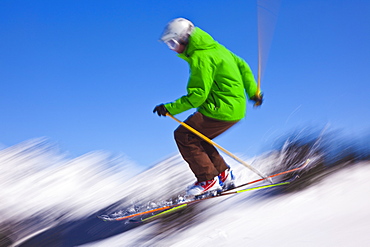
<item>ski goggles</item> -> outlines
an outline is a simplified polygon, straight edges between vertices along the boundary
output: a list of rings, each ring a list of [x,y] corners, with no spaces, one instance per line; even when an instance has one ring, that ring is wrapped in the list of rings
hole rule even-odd
[[[171,50],[176,50],[179,46],[180,45],[178,41],[174,39],[171,39],[164,42]]]

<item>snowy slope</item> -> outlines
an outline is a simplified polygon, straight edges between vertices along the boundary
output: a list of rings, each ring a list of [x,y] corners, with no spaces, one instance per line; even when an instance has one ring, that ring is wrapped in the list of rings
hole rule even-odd
[[[238,155],[264,173],[270,174],[277,169],[284,169],[283,164],[294,163],[294,159],[304,160],[309,157],[313,160],[308,172],[301,174],[301,181],[309,181],[309,186],[287,193],[271,190],[248,192],[228,197],[210,199],[180,212],[144,225],[104,222],[96,218],[97,214],[118,212],[134,205],[142,205],[165,200],[182,192],[185,187],[194,181],[194,177],[181,157],[176,155],[139,174],[133,162],[121,156],[117,157],[103,152],[95,152],[70,160],[53,145],[42,138],[25,142],[15,146],[0,150],[0,201],[0,213],[2,217],[0,225],[0,240],[11,239],[14,246],[190,246],[203,246],[207,245],[220,246],[370,246],[370,240],[366,230],[370,229],[370,201],[368,197],[370,186],[370,165],[368,161],[357,161],[351,153],[348,158],[335,160],[338,171],[331,173],[321,171],[317,174],[310,172],[322,162],[322,155],[317,154],[316,144],[309,146],[286,145],[280,150],[251,159]],[[237,176],[237,183],[253,180],[259,177],[246,168],[232,160],[226,158],[228,163],[232,166]]]
[[[164,232],[160,234],[158,227],[164,227],[157,221],[106,240],[84,246],[206,246],[340,246],[370,246],[370,237],[368,233],[370,228],[370,201],[369,197],[370,185],[370,163],[364,163],[353,168],[340,171],[321,182],[303,191],[273,198],[265,198],[253,197],[249,194],[240,194],[227,199],[216,199],[207,201],[206,205],[202,205],[202,210],[198,214],[199,219],[189,227],[179,232]]]

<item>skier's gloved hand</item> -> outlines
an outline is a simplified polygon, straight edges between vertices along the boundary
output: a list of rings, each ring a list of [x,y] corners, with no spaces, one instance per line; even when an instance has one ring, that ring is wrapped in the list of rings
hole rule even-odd
[[[153,111],[153,113],[157,113],[159,117],[160,116],[167,116],[165,115],[169,112],[168,111],[165,107],[164,104],[159,104],[161,105],[156,106]]]
[[[263,101],[263,95],[264,94],[261,93],[257,94],[250,98],[250,100],[254,101],[255,102],[254,105],[256,107],[262,105]]]

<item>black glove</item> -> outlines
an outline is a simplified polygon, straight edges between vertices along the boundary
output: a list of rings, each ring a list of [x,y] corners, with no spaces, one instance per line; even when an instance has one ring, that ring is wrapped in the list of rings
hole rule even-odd
[[[168,111],[165,107],[164,104],[159,104],[161,105],[156,106],[153,111],[153,113],[157,113],[159,117],[160,116],[167,116],[165,115],[169,112]]]
[[[256,107],[262,105],[263,101],[263,94],[260,93],[258,96],[257,94],[250,98],[250,100],[254,101],[255,102],[254,105]]]

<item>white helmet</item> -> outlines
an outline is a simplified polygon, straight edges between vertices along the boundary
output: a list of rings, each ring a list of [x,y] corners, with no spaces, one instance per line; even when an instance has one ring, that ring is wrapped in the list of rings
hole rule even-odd
[[[169,22],[165,28],[161,36],[160,40],[166,43],[170,40],[174,40],[178,42],[186,42],[189,36],[192,32],[194,28],[194,24],[190,21],[184,18],[176,18]]]

